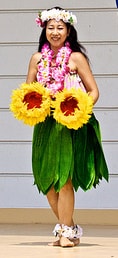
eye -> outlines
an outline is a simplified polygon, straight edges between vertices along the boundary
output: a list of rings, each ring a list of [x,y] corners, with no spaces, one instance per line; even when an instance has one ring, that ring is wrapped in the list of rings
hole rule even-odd
[[[63,27],[60,27],[57,29],[62,30],[63,30]]]

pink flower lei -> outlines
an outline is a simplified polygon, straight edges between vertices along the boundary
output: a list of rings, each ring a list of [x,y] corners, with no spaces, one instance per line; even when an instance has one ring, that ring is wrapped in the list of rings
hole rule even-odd
[[[67,65],[71,52],[73,51],[70,49],[70,45],[67,41],[64,46],[61,48],[59,50],[56,56],[55,66],[51,68],[51,64],[54,54],[53,50],[50,49],[48,43],[44,44],[41,51],[42,55],[42,57],[39,63],[38,68],[37,78],[38,82],[42,83],[43,84],[49,89],[50,89],[51,93],[54,94],[58,91],[63,90],[64,86],[64,79],[65,75],[68,71],[69,67],[68,69]]]

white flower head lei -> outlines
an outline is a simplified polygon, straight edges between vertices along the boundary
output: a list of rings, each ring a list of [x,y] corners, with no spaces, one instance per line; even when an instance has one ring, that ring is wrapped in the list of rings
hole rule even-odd
[[[59,21],[61,20],[66,23],[71,23],[69,24],[73,25],[77,23],[77,19],[75,15],[71,12],[64,10],[62,10],[54,8],[53,9],[41,11],[39,11],[38,18],[35,19],[37,20],[35,20],[38,26],[43,27],[44,27],[44,24],[45,22],[50,20],[51,19],[56,19],[54,20]]]

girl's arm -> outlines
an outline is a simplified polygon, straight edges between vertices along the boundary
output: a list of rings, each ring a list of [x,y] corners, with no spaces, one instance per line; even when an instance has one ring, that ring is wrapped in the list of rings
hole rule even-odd
[[[38,67],[38,63],[41,57],[41,54],[37,52],[37,53],[34,54],[31,58],[29,64],[27,77],[26,79],[26,83],[31,83],[37,81],[37,75]]]
[[[96,82],[92,73],[89,65],[88,62],[82,53],[73,53],[73,58],[76,64],[78,73],[86,89],[86,90],[89,94],[89,95],[93,97],[94,104],[96,103],[99,97],[99,92]]]

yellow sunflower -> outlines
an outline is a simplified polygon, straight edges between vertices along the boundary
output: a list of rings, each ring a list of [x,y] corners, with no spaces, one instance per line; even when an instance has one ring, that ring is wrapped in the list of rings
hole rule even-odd
[[[16,119],[21,120],[26,124],[32,126],[40,122],[43,122],[48,114],[49,116],[50,114],[50,98],[49,91],[44,88],[41,83],[36,82],[32,82],[34,83],[27,84],[25,83],[21,84],[20,88],[13,90],[11,98],[10,109],[13,112]]]
[[[56,121],[66,126],[70,129],[72,129],[72,128],[76,130],[81,127],[88,122],[89,119],[92,113],[93,104],[93,100],[91,96],[87,95],[89,94],[84,92],[80,89],[74,89],[76,88],[66,89],[66,87],[63,91],[56,93],[54,102],[52,100],[53,115]]]

